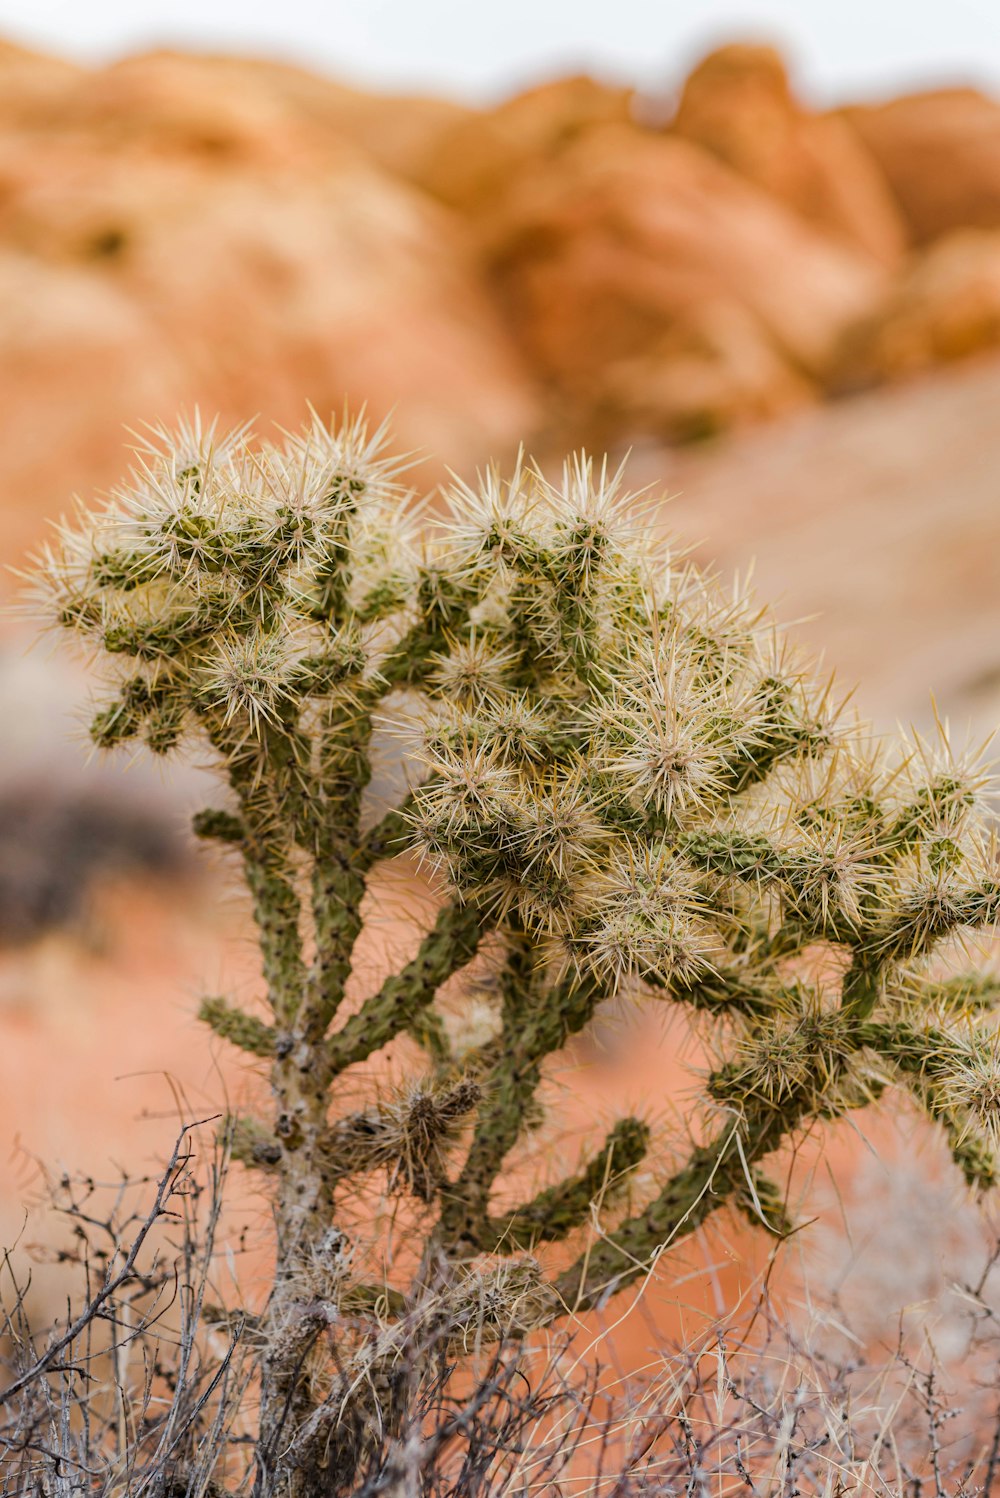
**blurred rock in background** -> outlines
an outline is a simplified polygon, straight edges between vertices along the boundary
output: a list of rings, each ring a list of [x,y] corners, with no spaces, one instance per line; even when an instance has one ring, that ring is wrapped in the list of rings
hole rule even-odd
[[[778,52],[756,45],[723,46],[694,68],[675,102],[642,96],[583,77],[559,79],[485,110],[428,98],[376,96],[280,63],[169,53],[142,54],[93,71],[7,45],[0,48],[0,385],[6,417],[0,464],[4,552],[17,555],[73,491],[111,482],[121,467],[123,428],[196,403],[233,421],[255,414],[295,423],[308,399],[323,411],[366,401],[377,419],[393,409],[400,443],[426,455],[421,480],[517,447],[691,441],[784,415],[847,390],[890,382],[999,343],[1000,103],[963,89],[817,113],[799,99]]]
[[[86,916],[86,899],[94,879],[154,873],[163,877],[177,877],[184,867],[178,840],[166,819],[133,795],[112,797],[95,794],[53,793],[52,785],[32,780],[12,783],[0,796],[0,949],[28,942],[56,929],[74,925]]]

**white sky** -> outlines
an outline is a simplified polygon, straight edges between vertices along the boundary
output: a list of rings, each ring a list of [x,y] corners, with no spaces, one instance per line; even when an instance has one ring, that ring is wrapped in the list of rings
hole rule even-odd
[[[1000,88],[1000,0],[686,0],[0,0],[0,33],[23,43],[94,61],[158,44],[274,54],[368,85],[438,91],[473,98],[498,94],[558,71],[582,69],[650,84],[670,84],[715,40],[747,37],[777,40],[791,53],[802,88],[823,101],[894,91],[931,82],[973,81]]]

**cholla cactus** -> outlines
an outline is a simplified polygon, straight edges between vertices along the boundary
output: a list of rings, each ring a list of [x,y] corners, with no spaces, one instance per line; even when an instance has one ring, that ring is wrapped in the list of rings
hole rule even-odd
[[[580,459],[554,487],[529,467],[451,492],[447,516],[422,536],[379,448],[357,424],[333,433],[317,422],[279,448],[189,425],[150,443],[127,485],[63,536],[41,567],[50,614],[91,638],[117,670],[115,693],[91,728],[101,746],[141,738],[158,754],[193,739],[209,746],[229,781],[231,805],[198,816],[197,831],[238,851],[255,907],[270,1021],[211,998],[201,1016],[218,1035],[270,1063],[274,1118],[238,1124],[236,1152],[273,1179],[278,1267],[261,1338],[263,1490],[303,1494],[317,1469],[346,1483],[374,1423],[393,1420],[408,1348],[444,1342],[456,1351],[602,1301],[728,1198],[780,1232],[783,1202],[759,1167],[791,1135],[901,1084],[946,1131],[959,1166],[977,1187],[992,1184],[1000,1075],[992,1018],[1000,979],[955,973],[956,937],[993,925],[1000,911],[1000,869],[978,796],[982,777],[918,746],[880,747],[796,663],[765,617],[666,554],[613,477]],[[545,1060],[588,1024],[601,1000],[627,989],[702,1015],[719,1055],[691,1155],[611,1230],[588,1236],[595,1199],[613,1213],[613,1191],[648,1155],[651,1131],[641,1118],[619,1120],[596,1156],[513,1211],[497,1211],[493,1190],[531,1118]],[[344,1019],[341,1012],[372,869],[410,847],[440,873],[441,907],[416,956]],[[407,1200],[424,1248],[405,1273],[377,1260],[377,1244],[349,1238],[360,1183],[371,1177]],[[464,1045],[435,1006],[442,985],[487,951],[498,1022]],[[373,726],[379,718],[402,729],[413,793],[372,827],[365,822]],[[422,1070],[400,1088],[344,1111],[357,1068],[404,1033],[427,1053]],[[547,1244],[576,1238],[581,1257],[557,1275],[545,1269]]]

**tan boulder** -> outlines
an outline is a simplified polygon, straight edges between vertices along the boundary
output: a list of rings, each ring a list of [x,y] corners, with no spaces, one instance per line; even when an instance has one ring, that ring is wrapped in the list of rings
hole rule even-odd
[[[834,385],[847,389],[886,380],[893,380],[1000,346],[1000,231],[962,230],[941,238],[914,259],[907,272],[895,281],[882,309],[847,331],[835,368]]]
[[[843,328],[877,305],[885,278],[868,256],[831,243],[782,206],[686,141],[625,126],[594,127],[557,157],[526,175],[497,226],[490,248],[491,267],[509,317],[530,359],[563,400],[571,435],[595,442],[636,430],[683,437],[775,414],[811,399],[811,379],[822,371]]]
[[[970,88],[958,88],[905,96],[877,106],[855,107],[843,112],[879,164],[901,208],[913,239],[920,244],[960,227],[1000,228],[1000,102]]]
[[[130,55],[99,70],[82,71],[52,104],[45,134],[65,147],[79,141],[117,155],[148,151],[158,160],[182,157],[218,174],[266,168],[294,173],[320,168],[331,154],[336,160],[350,148],[340,133],[308,117],[274,87],[266,73],[207,57],[164,51]]]
[[[23,126],[44,124],[67,91],[84,74],[84,70],[63,59],[29,50],[0,37],[0,129],[13,125]]]
[[[457,121],[434,141],[417,180],[438,199],[482,222],[491,220],[522,174],[551,159],[590,128],[612,122],[628,122],[633,91],[604,85],[585,75],[556,79],[519,94],[491,110],[479,111]]]
[[[737,44],[719,48],[703,60],[686,79],[671,131],[699,145],[818,228],[891,267],[899,262],[906,243],[901,215],[871,154],[843,118],[810,113],[795,98],[782,55],[772,47]]]
[[[610,361],[602,372],[601,390],[588,421],[589,432],[580,431],[579,439],[594,441],[598,432],[609,442],[629,433],[659,433],[680,444],[702,440],[748,423],[776,418],[812,401],[814,392],[811,382],[793,369],[768,337],[751,311],[735,300],[720,296],[701,305],[691,317],[667,324],[640,349]]]
[[[416,180],[441,135],[478,112],[450,100],[363,92],[301,68],[269,60],[185,53],[163,50],[129,56],[98,73],[83,74],[76,90],[64,95],[61,121],[120,144],[146,142],[159,150],[184,150],[225,169],[231,162],[267,162],[295,170],[352,147],[395,175]]]
[[[424,95],[383,94],[354,88],[331,78],[273,60],[216,57],[195,60],[203,63],[220,76],[236,75],[252,79],[311,129],[350,142],[385,169],[422,186],[430,164],[438,161],[444,139],[452,141],[466,129],[476,129],[483,111],[454,100]]]

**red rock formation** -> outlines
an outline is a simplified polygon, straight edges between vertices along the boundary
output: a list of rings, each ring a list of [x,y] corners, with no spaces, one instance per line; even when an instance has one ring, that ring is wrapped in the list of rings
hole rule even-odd
[[[490,254],[493,274],[509,318],[529,359],[561,395],[572,433],[598,441],[633,430],[680,438],[780,413],[811,399],[811,379],[823,369],[843,327],[875,306],[884,279],[869,257],[836,245],[813,230],[792,213],[684,140],[614,124],[589,130],[565,151],[524,174],[494,230]]]
[[[32,51],[0,38],[0,128],[37,124],[51,118],[69,89],[83,76],[83,70],[62,59]]]
[[[541,163],[550,161],[571,143],[598,125],[629,122],[633,91],[606,86],[585,75],[557,79],[517,95],[489,111],[482,111],[456,122],[436,139],[417,180],[434,196],[467,214],[482,229],[489,226],[520,179]]]
[[[370,93],[305,69],[270,59],[229,57],[224,55],[196,56],[160,52],[152,57],[161,74],[168,66],[208,91],[234,86],[277,103],[286,115],[320,140],[348,141],[386,171],[420,185],[428,162],[437,158],[442,140],[467,126],[472,127],[488,112],[448,99],[426,96]],[[119,69],[141,70],[148,59],[140,57],[120,64]]]
[[[878,162],[900,206],[913,238],[920,244],[960,227],[1000,228],[1000,103],[969,87],[909,95],[881,105],[851,108],[844,114]]]
[[[905,244],[904,224],[883,176],[860,139],[841,117],[811,113],[794,97],[783,57],[771,47],[738,44],[719,48],[703,60],[686,79],[671,130],[706,150],[825,233],[891,267],[899,263]]]
[[[1000,346],[1000,231],[964,229],[943,237],[915,258],[904,274],[896,279],[882,307],[847,332],[832,375],[832,385],[848,390],[876,383],[893,381]]]

